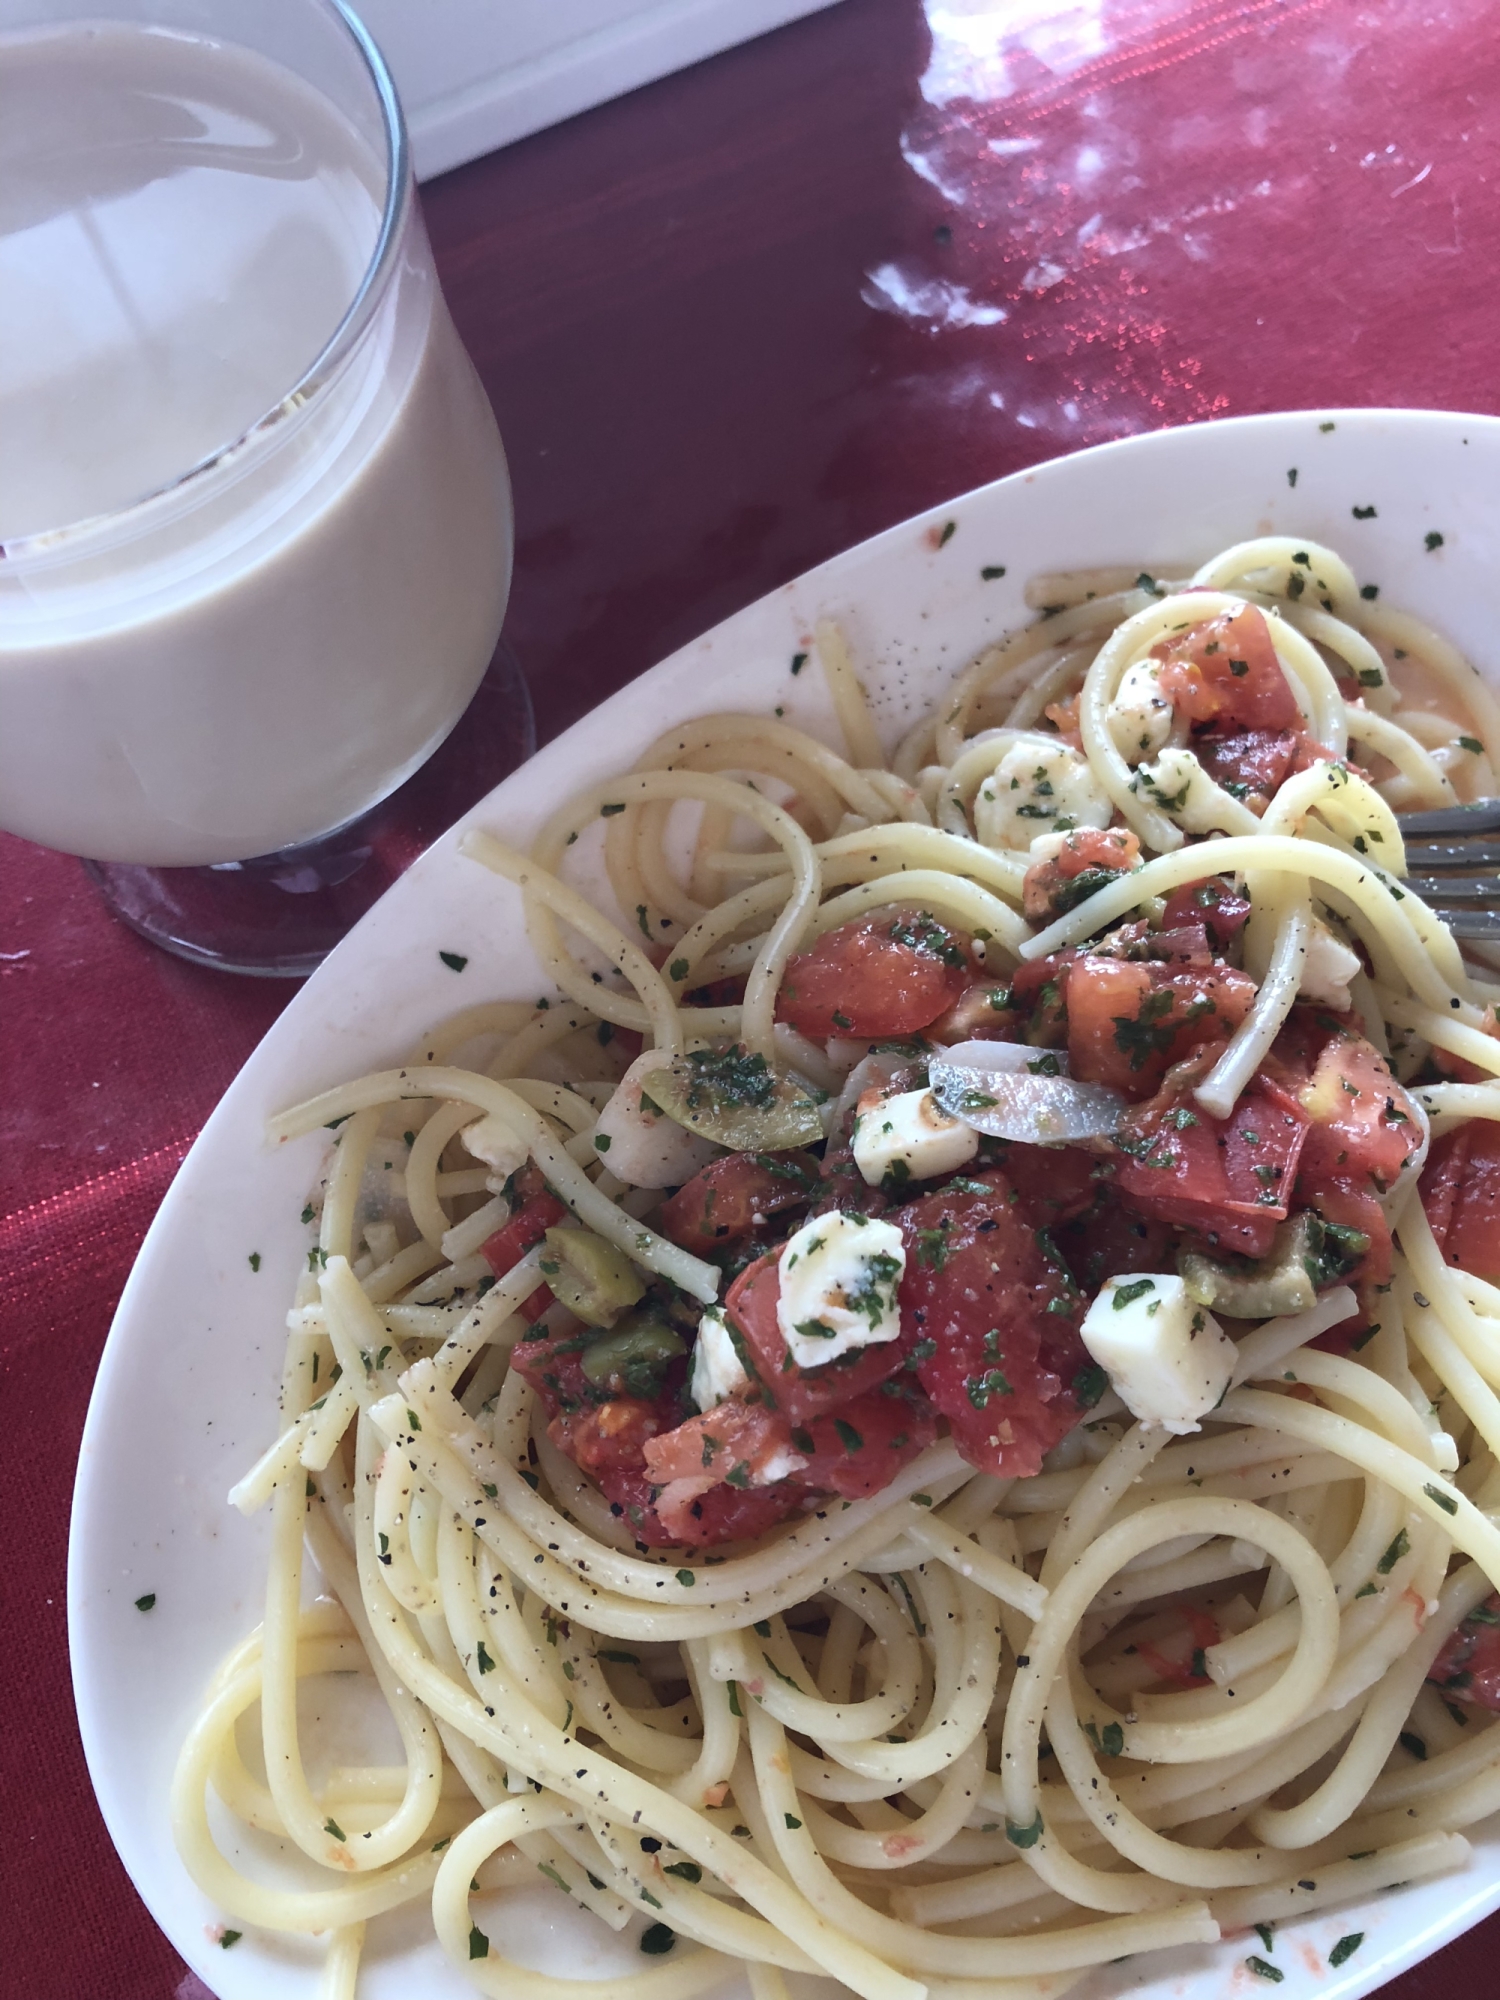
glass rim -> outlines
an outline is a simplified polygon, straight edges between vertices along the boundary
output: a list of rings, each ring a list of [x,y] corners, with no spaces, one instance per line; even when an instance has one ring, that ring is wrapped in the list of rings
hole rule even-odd
[[[412,182],[408,133],[394,81],[376,42],[346,0],[314,0],[335,16],[357,51],[376,94],[386,141],[386,184],[377,238],[351,301],[323,347],[302,374],[276,402],[237,434],[177,475],[119,507],[0,541],[0,564],[8,565],[32,555],[54,558],[68,543],[126,524],[169,496],[181,496],[243,453],[310,402],[340,370],[366,330],[392,279],[410,211]]]

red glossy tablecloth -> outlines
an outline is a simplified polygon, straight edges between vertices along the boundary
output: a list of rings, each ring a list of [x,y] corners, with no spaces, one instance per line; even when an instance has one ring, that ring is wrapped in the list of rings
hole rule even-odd
[[[1500,409],[1495,274],[1500,267],[1500,38],[1485,0],[928,0],[845,0],[845,4],[463,169],[426,189],[427,212],[453,307],[498,411],[513,466],[520,544],[508,635],[530,677],[544,739],[695,632],[836,550],[945,496],[1061,451],[1144,428],[1254,410],[1343,403]],[[64,1556],[73,1461],[98,1351],[135,1248],[192,1135],[291,989],[205,973],[156,953],[105,915],[75,864],[0,835],[0,1408],[4,1413],[0,1784],[0,1995],[7,2000],[185,2000],[202,1993],[133,1896],[95,1812],[72,1718],[64,1625]],[[1404,2000],[1500,1990],[1498,1919],[1390,1988]]]

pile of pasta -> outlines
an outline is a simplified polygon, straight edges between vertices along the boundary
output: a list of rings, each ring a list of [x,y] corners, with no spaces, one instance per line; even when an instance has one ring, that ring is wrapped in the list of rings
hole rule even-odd
[[[1500,1729],[1426,1682],[1441,1648],[1500,1580],[1500,1290],[1443,1260],[1411,1178],[1395,1193],[1396,1273],[1368,1345],[1345,1357],[1306,1344],[1354,1309],[1348,1289],[1240,1333],[1235,1385],[1196,1435],[1174,1437],[1119,1410],[1083,1424],[1025,1481],[977,1473],[944,1437],[870,1498],[825,1504],[751,1548],[648,1551],[552,1443],[528,1383],[508,1367],[540,1252],[487,1286],[481,1249],[508,1209],[461,1136],[481,1118],[520,1145],[577,1220],[695,1300],[714,1300],[721,1274],[653,1229],[655,1195],[615,1181],[592,1133],[622,1067],[612,1034],[673,1053],[729,1037],[832,1092],[842,1079],[827,1053],[773,1018],[792,950],[873,908],[913,903],[978,936],[997,975],[1138,913],[1208,870],[1243,882],[1254,908],[1244,950],[1261,995],[1213,1074],[1227,1110],[1286,1017],[1313,917],[1332,917],[1361,953],[1352,994],[1366,1032],[1406,1079],[1443,1050],[1484,1079],[1412,1086],[1434,1134],[1500,1113],[1494,988],[1401,877],[1400,811],[1492,793],[1500,716],[1475,671],[1437,634],[1373,600],[1329,549],[1276,538],[1237,546],[1181,582],[1104,572],[1037,579],[1030,598],[1045,614],[975,660],[887,758],[840,632],[824,625],[810,644],[831,691],[845,754],[773,716],[710,714],[664,732],[630,772],[588,787],[556,811],[526,854],[475,830],[463,850],[518,889],[548,998],[480,1004],[434,1030],[399,1068],[344,1083],[274,1121],[279,1141],[335,1125],[313,1249],[288,1321],[279,1435],[231,1498],[272,1515],[264,1621],[220,1667],[183,1747],[172,1796],[176,1839],[193,1878],[234,1924],[326,1937],[328,2000],[352,1996],[367,1922],[425,1901],[443,1951],[480,1991],[508,2000],[572,2000],[599,1987],[526,1969],[474,1896],[544,1877],[602,1925],[640,1937],[640,1970],[607,1982],[613,2000],[682,2000],[746,1971],[755,2000],[779,2000],[789,1973],[828,1975],[865,2000],[1044,2000],[1108,1960],[1235,1936],[1273,1979],[1276,1924],[1463,1864],[1466,1830],[1500,1807]],[[1169,799],[1138,784],[1106,721],[1124,674],[1167,634],[1248,602],[1261,609],[1322,761],[1283,784],[1262,817],[1216,785]],[[1145,860],[1042,929],[1020,911],[1028,852],[978,839],[981,789],[1003,751],[1074,695],[1084,757]],[[352,1671],[384,1697],[405,1764],[332,1768],[298,1727],[298,1683]],[[1191,1687],[1162,1688],[1152,1649],[1167,1626],[1205,1607],[1214,1620]],[[274,1886],[262,1863],[225,1858],[225,1814],[306,1858],[303,1887]],[[598,841],[618,913],[568,878]],[[326,1594],[302,1605],[309,1559]]]

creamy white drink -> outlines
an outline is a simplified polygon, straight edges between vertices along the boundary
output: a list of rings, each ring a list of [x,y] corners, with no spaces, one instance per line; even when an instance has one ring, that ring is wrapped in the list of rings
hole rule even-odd
[[[408,222],[364,333],[310,396],[289,396],[340,329],[380,240],[386,168],[375,141],[291,73],[247,51],[120,24],[0,38],[0,572],[0,826],[54,847],[107,859],[171,866],[249,857],[313,836],[358,814],[422,762],[462,710],[493,650],[511,563],[509,491],[492,413],[439,294],[418,220]]]

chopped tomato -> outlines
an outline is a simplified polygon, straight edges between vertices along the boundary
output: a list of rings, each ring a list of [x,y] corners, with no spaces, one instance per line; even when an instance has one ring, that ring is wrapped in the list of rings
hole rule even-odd
[[[484,1242],[480,1251],[498,1278],[504,1276],[541,1240],[547,1230],[565,1221],[570,1213],[562,1202],[545,1190],[539,1172],[528,1167],[519,1178],[517,1192],[523,1196],[521,1205],[504,1225]],[[554,1302],[550,1288],[542,1284],[517,1308],[525,1319],[533,1323]]]
[[[1298,1192],[1303,1201],[1316,1207],[1321,1189],[1336,1182],[1384,1193],[1395,1181],[1407,1157],[1421,1142],[1414,1106],[1373,1045],[1326,1014],[1313,1017],[1332,1031],[1317,1058],[1309,1083],[1298,1094],[1312,1124],[1301,1162]]]
[[[658,1489],[653,1504],[662,1523],[685,1543],[705,1539],[703,1502],[711,1493],[725,1489],[743,1493],[778,1486],[801,1461],[792,1458],[787,1419],[764,1404],[729,1400],[645,1442],[643,1455],[647,1474]]]
[[[1055,1231],[1056,1245],[1086,1297],[1094,1297],[1108,1278],[1173,1269],[1175,1259],[1175,1235],[1169,1223],[1137,1213],[1126,1205],[1112,1187],[1100,1186],[1094,1206],[1060,1224]]]
[[[906,1377],[886,1382],[882,1390],[865,1394],[835,1412],[812,1418],[790,1430],[793,1448],[808,1457],[807,1469],[798,1475],[804,1486],[854,1499],[883,1490],[903,1465],[932,1442],[937,1434],[937,1416],[924,1394]]]
[[[1275,651],[1268,625],[1260,609],[1247,605],[1232,613],[1220,615],[1153,649],[1153,656],[1165,661],[1159,685],[1180,714],[1197,723],[1216,723],[1222,730],[1300,731],[1302,715]]]
[[[1007,1175],[989,1170],[980,1179],[922,1197],[894,1214],[907,1244],[908,1261],[900,1292],[903,1324],[918,1336],[908,1358],[936,1409],[947,1418],[955,1441],[968,1462],[1000,1477],[1028,1477],[1040,1470],[1043,1457],[1075,1424],[1103,1386],[1074,1324],[1083,1303],[1024,1215]]]
[[[1015,1005],[1023,1014],[1039,1005],[1048,987],[1055,986],[1061,992],[1066,980],[1068,968],[1083,955],[1079,947],[1068,947],[1044,958],[1023,962],[1014,972],[1011,989]]]
[[[926,1032],[935,1041],[950,1045],[973,1039],[1014,1040],[1017,1020],[1010,987],[1003,983],[987,981],[968,986],[948,1011],[930,1024]]]
[[[1183,885],[1166,900],[1162,921],[1163,930],[1169,932],[1194,923],[1204,924],[1213,945],[1222,951],[1237,937],[1249,918],[1251,906],[1247,898],[1236,893],[1223,878],[1211,877],[1203,881]]]
[[[805,1152],[779,1154],[732,1153],[711,1161],[662,1206],[658,1227],[673,1243],[701,1255],[745,1238],[771,1214],[804,1204],[819,1186],[820,1163]]]
[[[806,952],[791,956],[777,1002],[776,1018],[812,1037],[846,1036],[863,1037],[907,1036],[923,1030],[951,1008],[971,979],[968,939],[948,929],[925,911],[898,910],[858,920],[829,931]]]
[[[1195,739],[1193,747],[1205,771],[1217,783],[1252,805],[1252,810],[1265,810],[1252,804],[1257,797],[1267,803],[1298,765],[1304,741],[1300,731],[1293,729],[1271,730],[1238,730],[1225,735],[1208,734]]]
[[[1250,977],[1226,966],[1190,967],[1145,963],[1098,955],[1085,955],[1067,968],[1065,990],[1071,1070],[1076,1079],[1106,1084],[1137,1100],[1151,1096],[1169,1066],[1207,1044],[1227,1039],[1250,1010],[1257,990]]]
[[[782,1485],[747,1489],[725,1484],[683,1496],[680,1509],[658,1507],[658,1485],[648,1468],[647,1451],[654,1441],[681,1428],[684,1362],[675,1362],[665,1373],[662,1392],[655,1400],[610,1395],[587,1381],[580,1364],[583,1339],[529,1340],[513,1349],[512,1364],[534,1386],[550,1417],[548,1436],[556,1447],[588,1473],[643,1545],[713,1544],[758,1537],[799,1509],[805,1497],[801,1488]]]
[[[1421,1199],[1444,1260],[1492,1283],[1500,1283],[1500,1125],[1477,1118],[1436,1140],[1421,1179]]]
[[[1429,1671],[1428,1680],[1437,1685],[1449,1698],[1500,1713],[1500,1594],[1492,1594],[1461,1621],[1444,1645]]]
[[[1067,833],[1057,853],[1028,867],[1023,884],[1023,910],[1028,919],[1037,923],[1065,913],[1109,883],[1116,875],[1130,871],[1140,864],[1140,844],[1136,835],[1128,829],[1081,828]]]
[[[778,1251],[761,1257],[738,1277],[725,1296],[725,1309],[744,1337],[755,1372],[778,1408],[795,1423],[835,1410],[878,1385],[900,1369],[917,1336],[907,1332],[905,1312],[899,1339],[855,1349],[820,1367],[803,1370],[793,1359],[778,1324],[777,1307],[780,1291]]]
[[[1258,1258],[1268,1253],[1276,1225],[1285,1219],[1308,1127],[1307,1116],[1295,1099],[1263,1076],[1253,1079],[1227,1119],[1215,1118],[1190,1101],[1137,1114],[1130,1130],[1115,1140],[1124,1155],[1116,1183],[1128,1204],[1142,1215],[1196,1229],[1214,1246]]]
[[[1035,1228],[1054,1227],[1083,1213],[1091,1207],[1099,1191],[1099,1158],[1078,1147],[1010,1142],[994,1163],[1004,1170],[1023,1216]]]

